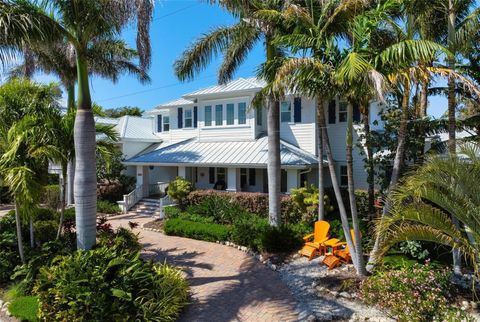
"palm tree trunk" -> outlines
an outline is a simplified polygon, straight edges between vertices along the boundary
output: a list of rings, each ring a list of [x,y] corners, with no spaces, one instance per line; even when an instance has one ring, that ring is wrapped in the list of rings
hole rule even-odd
[[[365,144],[367,151],[367,172],[368,194],[368,210],[370,219],[373,219],[375,213],[375,209],[374,205],[375,201],[375,176],[374,169],[373,150],[371,144],[371,139],[369,114],[369,110],[368,105],[361,107],[361,111],[363,111],[363,119],[365,138]]]
[[[323,137],[320,122],[320,115],[323,111],[323,105],[324,103],[320,96],[317,99],[317,110],[316,108],[317,116],[317,142],[318,164],[318,182],[319,196],[318,219],[319,221],[324,220],[325,216],[324,203],[324,197],[325,193],[324,184],[324,175],[323,158],[324,150],[323,141]]]
[[[280,209],[281,178],[280,147],[279,118],[279,104],[274,98],[270,97],[268,100],[267,114],[268,148],[268,162],[267,166],[268,174],[269,211],[269,223],[273,226],[279,226],[281,222]]]
[[[421,142],[420,147],[418,152],[417,161],[418,165],[422,165],[424,163],[425,155],[425,141],[426,137],[425,132],[425,127],[423,126],[423,119],[427,116],[428,100],[428,90],[429,82],[427,78],[422,80],[422,85],[420,95],[419,118],[422,119],[422,125],[419,129],[419,135],[421,138]]]
[[[74,158],[68,163],[67,168],[67,178],[68,176],[67,183],[67,205],[71,205],[75,203],[74,196],[74,188],[75,168],[75,160]]]
[[[56,241],[60,238],[62,231],[64,219],[65,207],[66,186],[67,166],[66,164],[62,164],[62,176],[60,201],[60,213],[59,226],[57,232]]]
[[[361,241],[361,235],[356,202],[353,174],[353,105],[349,102],[347,112],[347,122],[346,145],[347,174],[348,180],[348,192],[350,203],[352,221],[352,225],[354,230],[355,248],[351,249],[356,253],[356,263],[355,267],[359,276],[366,276],[366,273],[363,256],[363,251]]]
[[[456,155],[456,109],[455,86],[455,81],[453,77],[449,75],[448,82],[448,131],[449,135],[448,146],[449,153],[454,156]],[[455,69],[455,50],[454,46],[456,29],[455,27],[456,19],[456,13],[453,0],[448,0],[448,48],[453,56],[448,58],[448,66],[453,72]],[[461,274],[461,254],[457,249],[453,249],[453,268],[455,274]],[[459,229],[459,223],[456,217],[452,217],[453,222]]]
[[[347,215],[344,203],[342,197],[339,184],[337,178],[334,161],[329,141],[328,133],[326,128],[326,124],[324,111],[323,104],[319,105],[321,109],[319,114],[320,128],[322,132],[323,143],[327,157],[329,170],[332,184],[337,202],[340,214],[342,225],[344,232],[346,241],[349,249],[354,250],[356,249],[354,245],[353,241],[351,237],[349,224]],[[351,252],[352,260],[354,264],[358,263],[357,259],[357,255],[355,251]]]
[[[78,106],[75,120],[74,131],[75,150],[76,160],[74,188],[76,219],[77,249],[89,249],[95,244],[96,238],[96,175],[95,148],[96,142],[95,131],[95,127],[89,88],[87,63],[82,48],[77,49],[78,98]]]
[[[16,197],[14,201],[15,205],[15,216],[16,224],[17,240],[20,258],[23,264],[24,262],[25,264],[24,249],[23,247],[22,232],[21,226],[20,211]]]
[[[29,218],[29,222],[30,238],[30,246],[32,249],[35,248],[34,232],[33,219],[33,214],[31,214]]]
[[[404,157],[406,136],[407,132],[407,125],[409,114],[410,84],[408,80],[404,82],[404,92],[402,98],[402,111],[399,129],[397,137],[398,139],[397,148],[393,164],[393,167],[390,182],[386,194],[387,197],[383,208],[381,220],[389,213],[391,206],[391,202],[389,198],[390,193],[393,191],[399,180],[400,172]],[[378,260],[379,252],[382,241],[382,236],[377,233],[373,248],[370,254],[367,266],[367,271],[371,273]]]

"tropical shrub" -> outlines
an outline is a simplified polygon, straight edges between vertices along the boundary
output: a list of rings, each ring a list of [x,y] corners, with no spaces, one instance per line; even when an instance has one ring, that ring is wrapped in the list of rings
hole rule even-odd
[[[2,231],[0,228],[0,284],[8,282],[13,271],[16,265],[20,264],[21,262],[18,252],[16,234],[11,231]]]
[[[118,204],[105,200],[97,200],[97,212],[105,214],[117,214],[121,212],[121,210]]]
[[[262,245],[263,240],[262,237],[266,232],[269,228],[268,220],[259,216],[255,215],[250,215],[237,218],[237,219],[232,227],[231,237],[233,242],[240,245],[246,246],[254,250],[259,250],[263,248]]]
[[[121,227],[115,231],[111,230],[103,231],[98,234],[99,241],[97,245],[99,247],[104,247],[115,248],[125,250],[132,252],[138,252],[143,248],[139,241],[139,236],[128,229]]]
[[[38,321],[37,314],[39,306],[39,302],[37,296],[23,296],[14,299],[7,308],[11,314],[11,315],[23,321]]]
[[[34,224],[35,239],[37,244],[42,244],[55,239],[57,234],[58,227],[59,225],[58,220],[43,220],[41,221],[35,221]]]
[[[175,321],[180,311],[187,303],[188,285],[181,272],[167,265],[154,264],[150,261],[146,262],[141,259],[138,252],[124,251],[117,247],[100,247],[89,251],[78,251],[71,255],[58,257],[53,261],[51,266],[41,268],[33,292],[38,297],[40,302],[39,317],[43,320],[88,321],[113,321],[117,320],[128,321]]]
[[[318,216],[319,194],[319,189],[313,185],[298,188],[291,190],[291,198],[294,204],[298,209],[302,215],[302,221],[309,223],[314,222]],[[329,195],[325,194],[324,197],[324,206],[325,214],[327,214],[332,211],[333,211],[333,207],[330,203]]]
[[[43,193],[41,201],[45,206],[51,209],[58,209],[58,208],[60,204],[60,189],[59,185],[48,185],[43,187]]]
[[[268,217],[268,194],[262,193],[241,192],[235,193],[224,192],[213,190],[195,190],[188,194],[185,200],[185,204],[189,206],[201,204],[204,200],[213,196],[223,199],[227,205],[234,202],[240,206],[246,212],[258,215],[262,217]],[[281,206],[282,220],[286,223],[293,223],[301,220],[301,215],[299,211],[295,206],[290,196],[281,196]]]
[[[178,202],[179,205],[183,206],[186,198],[193,189],[193,186],[191,182],[183,178],[179,177],[176,178],[176,179],[171,182],[170,183],[167,190],[167,193],[170,198]]]
[[[446,269],[437,269],[432,265],[427,263],[426,265],[416,265],[395,270],[375,272],[376,274],[368,278],[362,283],[360,295],[367,304],[375,304],[385,309],[387,309],[401,321],[417,321],[450,320],[457,316],[459,321],[465,317],[450,307],[448,303],[452,303],[452,299],[449,293],[450,287],[449,278],[451,273]]]
[[[188,207],[187,212],[194,214],[200,215],[204,217],[209,217],[213,218],[214,222],[221,224],[232,224],[234,220],[238,217],[246,214],[246,212],[242,206],[233,200],[229,200],[222,198],[217,195],[213,195],[203,199],[200,204]]]
[[[212,223],[196,222],[177,218],[167,220],[163,228],[165,233],[165,234],[185,237],[213,242],[218,241],[225,241],[229,239],[230,231],[230,227],[225,225],[218,224]]]

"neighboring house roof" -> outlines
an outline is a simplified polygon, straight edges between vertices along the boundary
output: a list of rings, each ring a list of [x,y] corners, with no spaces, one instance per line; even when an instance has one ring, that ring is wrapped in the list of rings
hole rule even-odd
[[[97,124],[110,125],[114,126],[114,129],[117,131],[120,141],[127,141],[158,142],[162,140],[153,133],[152,124],[152,118],[147,118],[131,116],[123,116],[119,118],[115,118],[95,117],[95,121]],[[106,138],[102,135],[101,135],[97,135],[97,140]]]
[[[222,85],[216,85],[212,86],[189,93],[182,96],[186,99],[212,95],[249,91],[254,91],[262,89],[266,84],[263,80],[258,79],[254,77],[249,78],[240,78],[227,83]]]
[[[253,141],[233,142],[224,142],[218,141],[212,142],[200,141],[197,139],[190,139],[177,143],[166,146],[160,145],[158,149],[144,154],[138,155],[126,161],[127,164],[152,164],[175,165],[179,164],[201,166],[199,165],[212,166],[233,166],[266,167],[268,156],[268,138],[265,136]],[[281,166],[301,168],[318,164],[317,157],[284,141],[281,141]]]

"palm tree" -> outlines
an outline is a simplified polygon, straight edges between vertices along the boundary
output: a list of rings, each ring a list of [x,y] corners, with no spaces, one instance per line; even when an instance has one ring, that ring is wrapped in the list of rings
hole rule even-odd
[[[281,22],[266,19],[268,13],[283,10],[286,1],[280,0],[227,1],[223,0],[214,1],[210,3],[218,4],[240,19],[234,26],[216,28],[200,38],[189,48],[183,54],[175,63],[175,73],[179,79],[183,81],[193,79],[200,71],[206,67],[213,57],[222,54],[224,59],[218,73],[219,83],[225,83],[231,79],[237,69],[245,59],[253,46],[263,38],[265,46],[266,62],[273,62],[282,54],[278,47],[273,44],[274,37],[281,29]],[[281,166],[280,162],[279,103],[270,86],[267,86],[258,97],[266,97],[268,144],[268,165],[269,221],[272,226],[278,226],[281,222],[280,214]],[[262,77],[269,83],[273,81],[275,69],[271,69],[262,73]]]
[[[95,244],[96,200],[95,141],[95,128],[89,84],[89,72],[88,49],[95,45],[98,40],[107,37],[117,37],[123,28],[133,21],[137,21],[137,47],[139,54],[140,68],[145,71],[150,64],[151,51],[148,32],[150,23],[152,19],[153,1],[149,0],[132,1],[128,0],[106,0],[102,1],[88,0],[75,0],[66,2],[55,0],[32,2],[17,0],[2,0],[0,4],[0,23],[3,27],[0,39],[15,39],[11,42],[15,44],[21,43],[34,44],[40,41],[53,45],[65,38],[74,47],[77,73],[78,92],[74,134],[75,142],[76,167],[74,185],[75,197],[77,237],[77,247],[81,249],[89,249]]]
[[[29,81],[14,80],[0,87],[0,114],[4,121],[0,127],[0,150],[2,154],[0,161],[0,175],[4,180],[14,198],[17,230],[17,238],[20,256],[23,263],[25,259],[21,231],[21,218],[30,218],[30,233],[31,244],[33,248],[33,217],[32,210],[36,208],[41,190],[41,177],[47,168],[48,161],[58,157],[59,153],[52,138],[57,125],[55,121],[59,113],[58,96],[59,92],[55,85],[41,86]]]
[[[405,178],[392,196],[392,215],[378,225],[378,233],[383,234],[382,243],[378,256],[385,254],[390,247],[404,240],[422,240],[431,241],[449,246],[465,254],[478,274],[478,261],[480,234],[478,213],[480,213],[480,192],[478,182],[480,178],[480,144],[472,142],[461,146],[458,157],[451,154],[448,158],[435,156],[430,159],[420,168],[409,176]],[[459,226],[455,224],[452,218],[456,218],[463,224]]]

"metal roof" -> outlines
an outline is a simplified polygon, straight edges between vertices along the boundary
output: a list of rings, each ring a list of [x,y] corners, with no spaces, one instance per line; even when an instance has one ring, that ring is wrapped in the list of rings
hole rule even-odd
[[[215,165],[234,166],[266,167],[268,156],[268,138],[265,136],[253,141],[221,142],[222,141],[211,142],[201,141],[197,139],[190,139],[177,143],[165,146],[161,145],[155,150],[147,153],[138,155],[126,161],[127,164],[156,164],[173,165],[177,164],[192,165],[204,165],[211,166]],[[316,156],[309,153],[284,141],[281,141],[281,162],[282,166],[291,167],[304,167],[318,164]]]
[[[154,108],[157,109],[165,108],[176,107],[189,106],[194,104],[194,102],[193,101],[182,98],[181,98],[174,100],[164,103],[161,104]],[[154,111],[150,111],[149,113],[153,112]]]
[[[96,116],[98,117],[95,117],[95,123],[105,125],[118,125],[118,124],[120,120],[119,118],[114,118],[100,117]]]
[[[148,142],[153,141],[161,141],[161,139],[153,133],[153,127],[152,118],[148,118],[129,116],[124,116],[120,118],[120,122],[116,127],[119,133],[120,141],[125,139],[130,140],[139,140]]]
[[[260,90],[267,84],[262,80],[252,77],[250,78],[240,78],[227,83],[222,85],[216,85],[212,86],[189,93],[182,96],[186,99],[215,94],[230,93],[234,92],[251,91]]]

